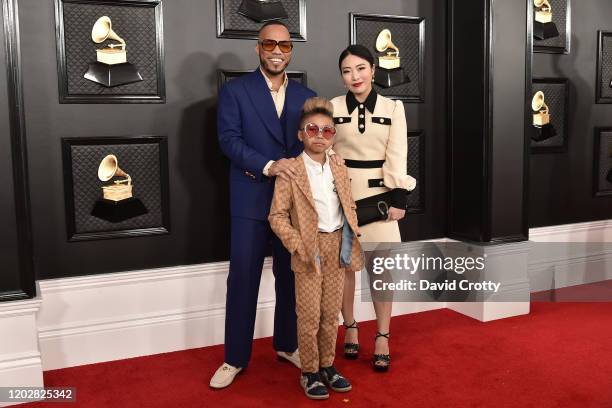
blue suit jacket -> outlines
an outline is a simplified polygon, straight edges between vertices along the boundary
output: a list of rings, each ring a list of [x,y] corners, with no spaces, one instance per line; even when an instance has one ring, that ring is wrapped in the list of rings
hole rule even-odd
[[[298,156],[303,151],[303,145],[297,138],[300,113],[305,100],[317,94],[293,80],[288,81],[283,114],[285,118],[284,123],[279,119],[270,91],[261,72],[258,68],[253,72],[230,81],[220,90],[218,104],[218,136],[221,149],[231,161],[230,176],[230,203],[232,216],[261,220],[267,220],[270,208],[274,186],[273,180],[263,175],[262,171],[268,161]]]

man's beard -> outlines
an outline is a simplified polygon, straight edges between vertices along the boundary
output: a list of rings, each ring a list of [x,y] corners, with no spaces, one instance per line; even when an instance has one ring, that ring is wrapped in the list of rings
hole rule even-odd
[[[277,67],[273,64],[264,58],[260,56],[260,64],[267,73],[274,75],[278,75],[282,74],[285,70],[288,64],[286,60],[285,59],[285,64],[281,65]]]

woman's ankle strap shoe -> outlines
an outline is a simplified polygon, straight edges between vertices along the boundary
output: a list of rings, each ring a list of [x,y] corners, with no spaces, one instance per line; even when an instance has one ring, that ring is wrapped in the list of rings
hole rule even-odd
[[[358,358],[359,352],[359,343],[344,343],[344,357],[347,359],[354,360]],[[355,320],[349,325],[343,322],[343,326],[345,327],[345,330],[352,329],[356,329],[358,332],[358,328],[356,320]]]

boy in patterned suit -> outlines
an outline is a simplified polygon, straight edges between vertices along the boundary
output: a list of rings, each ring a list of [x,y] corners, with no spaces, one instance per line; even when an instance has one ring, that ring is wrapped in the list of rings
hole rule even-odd
[[[333,122],[333,106],[324,98],[315,97],[307,100],[302,111],[298,138],[304,143],[304,151],[297,159],[294,178],[290,180],[277,178],[269,218],[271,227],[291,254],[291,268],[295,275],[295,281],[298,343],[302,373],[300,381],[306,395],[312,399],[324,399],[329,397],[325,384],[335,391],[346,392],[352,388],[350,382],[338,373],[333,365],[338,326],[338,315],[341,307],[345,269],[360,270],[363,265],[363,255],[355,234],[358,233],[355,204],[351,196],[350,184],[346,167],[329,158],[327,151],[332,144],[335,133]]]

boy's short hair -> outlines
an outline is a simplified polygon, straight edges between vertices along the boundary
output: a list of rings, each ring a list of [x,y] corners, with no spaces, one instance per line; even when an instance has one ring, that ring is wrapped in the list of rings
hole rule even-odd
[[[306,119],[313,115],[320,114],[328,117],[333,120],[333,106],[330,101],[323,97],[311,97],[305,101],[301,112],[300,121],[300,128],[304,125]]]

